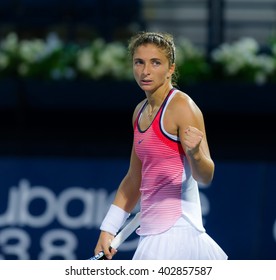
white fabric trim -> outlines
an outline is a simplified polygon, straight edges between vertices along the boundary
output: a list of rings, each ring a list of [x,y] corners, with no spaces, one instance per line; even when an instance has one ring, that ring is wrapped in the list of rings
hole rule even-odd
[[[196,182],[192,176],[190,167],[187,159],[185,156],[184,161],[184,163],[185,169],[183,173],[183,179],[181,197],[181,202],[182,212],[185,217],[197,230],[201,232],[205,232],[205,229],[203,225],[202,216],[201,205],[198,187],[198,183]]]
[[[164,117],[165,113],[166,110],[168,105],[177,92],[179,92],[179,90],[175,89],[169,97],[162,111],[161,120],[160,119],[161,123],[161,129],[164,134],[167,135],[168,138],[170,138],[175,141],[179,141],[181,139],[175,135],[169,133],[165,130],[163,122]]]
[[[100,230],[108,232],[112,234],[112,235],[116,235],[119,230],[123,225],[127,219],[130,215],[131,214],[125,211],[121,208],[113,204],[112,203],[100,227]]]

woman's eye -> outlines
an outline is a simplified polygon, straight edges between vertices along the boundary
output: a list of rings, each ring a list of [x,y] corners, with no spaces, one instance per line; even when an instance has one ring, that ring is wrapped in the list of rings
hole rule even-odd
[[[157,66],[161,64],[160,61],[153,61],[153,65]]]
[[[142,64],[142,61],[138,60],[134,62],[135,65],[139,65]]]

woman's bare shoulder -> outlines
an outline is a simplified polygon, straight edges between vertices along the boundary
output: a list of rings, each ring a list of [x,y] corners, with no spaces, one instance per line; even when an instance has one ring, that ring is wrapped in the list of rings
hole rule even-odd
[[[172,102],[172,105],[177,109],[183,109],[196,111],[200,112],[200,110],[199,108],[193,99],[185,92],[178,90],[175,95],[171,102]]]

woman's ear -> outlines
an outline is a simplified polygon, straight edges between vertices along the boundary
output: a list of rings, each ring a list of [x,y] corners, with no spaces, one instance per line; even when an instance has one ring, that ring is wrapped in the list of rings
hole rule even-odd
[[[169,71],[171,75],[174,73],[176,65],[175,64],[174,62],[170,67]]]

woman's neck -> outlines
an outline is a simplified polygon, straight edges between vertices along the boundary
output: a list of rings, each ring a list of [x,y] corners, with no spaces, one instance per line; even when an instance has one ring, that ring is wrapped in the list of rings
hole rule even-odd
[[[152,93],[146,93],[146,94],[148,101],[148,112],[149,114],[153,114],[161,105],[169,92],[173,87],[172,85],[168,85],[167,87],[163,87]]]

